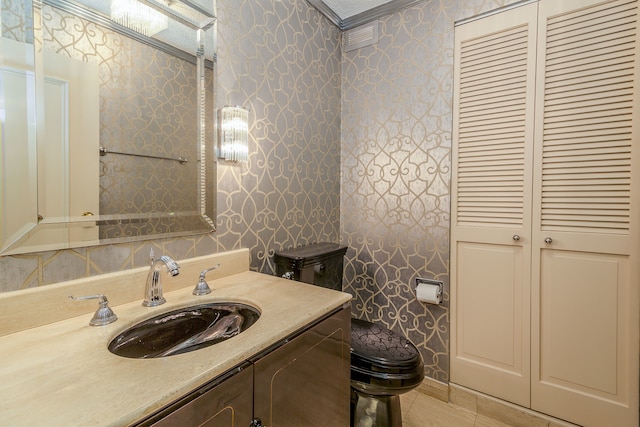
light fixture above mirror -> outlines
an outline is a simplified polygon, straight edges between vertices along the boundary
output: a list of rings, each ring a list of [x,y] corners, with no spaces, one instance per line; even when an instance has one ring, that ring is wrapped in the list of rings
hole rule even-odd
[[[168,28],[168,17],[164,14],[159,12],[137,0],[111,0],[110,5],[110,16],[113,21],[119,24],[127,27],[148,37],[152,36]]]

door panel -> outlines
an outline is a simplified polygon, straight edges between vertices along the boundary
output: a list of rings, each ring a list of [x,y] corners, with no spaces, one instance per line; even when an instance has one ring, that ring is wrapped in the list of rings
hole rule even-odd
[[[34,67],[34,45],[22,43],[0,36],[0,244],[9,245],[21,237],[37,224],[37,161],[36,138],[36,85]],[[3,105],[12,105],[13,108],[5,109]]]
[[[453,153],[451,255],[451,381],[526,406],[529,406],[530,348],[529,324],[531,199],[527,195],[531,191],[533,130],[535,54],[537,4],[531,4],[510,11],[509,18],[502,13],[456,28]]]
[[[457,286],[458,327],[456,333],[456,350],[455,357],[458,369],[452,371],[454,381],[477,390],[505,398],[523,405],[529,405],[529,341],[528,326],[529,312],[527,275],[523,272],[523,265],[528,265],[522,255],[523,249],[518,246],[458,242],[457,259],[458,263]]]
[[[640,235],[634,224],[640,223],[638,181],[638,98],[640,54],[638,36],[638,2],[634,0],[567,0],[560,2],[540,1],[536,96],[534,190],[532,245],[532,408],[586,426],[614,425],[638,426],[638,363],[639,309],[638,284],[640,277],[638,262]]]
[[[640,274],[640,196],[638,87],[640,83],[638,0],[542,0],[458,26],[456,30],[451,241],[451,381],[584,426],[637,426],[639,398]],[[527,95],[519,98],[516,81],[507,77],[522,64],[514,53],[514,63],[495,68],[492,41],[502,38],[499,53],[516,40],[522,25],[529,27],[528,64],[536,69],[523,74]],[[509,379],[511,362],[518,366],[517,332],[520,319],[522,326],[522,366],[530,366],[530,379],[523,368],[519,384]],[[519,135],[516,118],[525,103],[523,129],[530,129]],[[505,77],[504,85],[493,85],[501,72]],[[513,358],[507,353],[507,346],[514,346]],[[513,319],[513,331],[503,320]]]
[[[609,398],[615,395],[618,383],[628,383],[628,378],[618,378],[617,369],[619,358],[617,342],[626,338],[628,328],[625,324],[629,314],[624,310],[627,294],[629,271],[627,257],[564,251],[545,250],[542,257],[541,272],[541,296],[542,300],[540,321],[541,331],[541,380],[548,385],[576,388],[582,392]]]
[[[637,358],[633,357],[637,336],[637,324],[632,323],[637,309],[637,292],[631,291],[629,258],[625,256],[544,249],[541,254],[539,299],[540,309],[536,325],[539,347],[533,357],[532,408],[585,425],[636,425],[635,417],[638,407],[637,392]]]

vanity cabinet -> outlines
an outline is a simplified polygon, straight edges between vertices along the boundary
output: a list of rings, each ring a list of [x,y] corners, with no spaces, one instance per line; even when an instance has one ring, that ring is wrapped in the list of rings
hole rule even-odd
[[[451,382],[584,426],[638,426],[639,385],[640,181],[640,75],[639,2],[635,0],[534,0],[456,25],[455,35],[453,161],[451,247]]]
[[[348,426],[350,419],[350,309],[343,310],[254,362],[254,413],[267,427],[309,427]]]
[[[221,381],[216,381],[213,386],[205,386],[187,396],[184,401],[180,401],[166,408],[154,417],[155,422],[143,423],[138,425],[149,425],[155,427],[195,426],[240,427],[249,427],[252,420],[253,392],[252,384],[253,380],[253,366],[248,364],[236,373]]]
[[[349,424],[350,350],[350,311],[344,308],[329,317],[257,355],[222,378],[200,388],[175,403],[164,408],[148,419],[135,425],[160,427],[179,426],[184,427],[199,426],[249,427],[253,419],[260,419],[263,426],[274,427],[325,427],[329,425],[341,426]]]

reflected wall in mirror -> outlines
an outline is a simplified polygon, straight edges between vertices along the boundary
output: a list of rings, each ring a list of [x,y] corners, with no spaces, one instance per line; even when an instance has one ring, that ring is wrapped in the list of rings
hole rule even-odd
[[[0,176],[0,255],[211,232],[215,218],[215,177],[213,103],[215,44],[215,12],[213,2],[173,1],[171,6],[153,1],[144,2],[169,16],[169,27],[152,40],[108,20],[108,1],[81,4],[64,0],[48,0],[42,5],[25,0],[3,0],[0,12],[2,51],[0,55],[0,134],[2,170]]]

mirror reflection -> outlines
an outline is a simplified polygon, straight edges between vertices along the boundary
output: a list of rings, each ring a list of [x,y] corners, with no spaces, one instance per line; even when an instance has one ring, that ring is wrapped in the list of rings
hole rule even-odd
[[[166,17],[167,26],[151,38],[141,34],[140,28],[127,28],[111,20],[108,1],[77,3],[64,0],[46,0],[40,9],[27,0],[3,1],[1,10],[0,97],[0,254],[10,254],[213,231],[215,179],[213,116],[213,69],[215,46],[215,17],[212,1],[199,3],[192,0],[146,1],[140,3]]]

